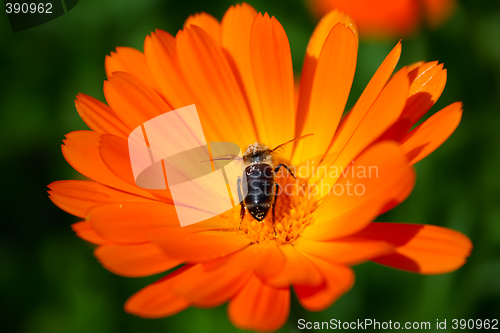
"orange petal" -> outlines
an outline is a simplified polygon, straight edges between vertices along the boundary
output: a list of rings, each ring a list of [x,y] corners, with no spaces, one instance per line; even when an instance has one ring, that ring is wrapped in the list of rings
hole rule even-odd
[[[341,23],[350,28],[354,33],[357,40],[357,29],[354,22],[349,15],[338,10],[332,10],[322,18],[315,28],[315,29],[310,39],[307,47],[307,51],[306,58],[304,62],[304,67],[306,62],[312,59],[318,59],[322,49],[328,36],[333,28],[339,23]]]
[[[385,86],[399,60],[401,52],[401,43],[398,43],[384,60],[364,90],[362,94],[353,108],[342,123],[342,125],[337,132],[333,147],[330,151],[337,152],[348,143],[350,139],[354,134],[356,130],[365,117]]]
[[[141,202],[151,202],[151,200],[146,198],[125,192],[116,190],[96,182],[90,181],[67,180],[63,181],[56,181],[47,186],[51,189],[49,192],[51,201],[62,209],[71,214],[82,218],[86,216],[89,210],[93,207],[104,203],[115,202],[128,202],[132,201]]]
[[[286,262],[280,273],[273,277],[266,278],[266,283],[276,287],[285,287],[293,284],[306,285],[317,285],[322,284],[323,278],[317,270],[305,256],[299,252],[290,244],[286,244],[279,247],[286,257]]]
[[[243,145],[255,142],[256,138],[256,133],[251,116],[235,77],[228,62],[221,49],[205,31],[195,25],[179,32],[176,38],[179,61],[183,74],[196,97],[196,104],[200,117],[202,125],[206,124],[212,130],[205,134],[208,141],[228,141]]]
[[[255,17],[250,36],[250,49],[252,68],[261,109],[265,116],[265,120],[269,142],[265,142],[272,148],[295,137],[294,79],[289,41],[283,28],[276,18],[272,17],[271,19],[267,13]],[[292,155],[289,148],[283,158],[287,159]]]
[[[252,68],[250,53],[250,37],[252,25],[257,13],[253,7],[245,3],[229,7],[221,22],[222,32],[222,45],[230,64],[241,87],[249,104],[258,134],[258,142],[269,142],[269,138],[267,134],[265,119],[268,116],[262,111],[258,97],[254,78]]]
[[[131,74],[123,72],[115,72],[104,84],[104,94],[109,105],[117,115],[127,126],[131,131],[148,120],[173,109],[151,88],[146,85]]]
[[[129,149],[127,140],[111,135],[104,134],[100,136],[99,150],[101,158],[104,163],[116,176],[133,186],[137,187],[134,177],[129,153]],[[169,188],[161,190],[146,190],[150,193],[162,197],[163,201],[169,203],[173,203],[172,196]],[[165,181],[162,176],[162,181]]]
[[[282,270],[286,260],[285,256],[274,243],[264,244],[261,243],[257,244],[253,244],[233,254],[228,261],[228,265],[246,268],[254,272],[257,276],[262,277],[269,276]]]
[[[301,75],[297,108],[297,121],[298,129],[302,128],[309,109],[309,102],[316,71],[317,63],[326,40],[332,30],[339,22],[349,27],[355,34],[357,40],[357,31],[353,22],[349,16],[341,12],[334,10],[325,15],[316,27],[309,41],[304,61]]]
[[[112,76],[114,72],[125,72],[134,76],[157,91],[158,87],[152,75],[147,63],[146,58],[143,53],[133,48],[127,47],[117,47],[115,52],[111,52],[111,56],[106,56],[105,61],[105,69],[108,78]]]
[[[235,235],[234,232],[210,231],[204,232],[184,234],[174,233],[161,233],[156,236],[155,240],[169,256],[182,259],[188,262],[196,262],[212,260],[217,258],[224,257],[247,246],[251,240],[245,235]]]
[[[89,222],[85,221],[83,221],[72,224],[72,228],[77,235],[79,237],[91,243],[98,244],[102,244],[107,242],[107,240],[101,236],[94,230]]]
[[[119,177],[131,185],[136,185],[132,169],[132,167],[129,153],[128,140],[116,136],[104,134],[100,136],[99,150],[102,160],[110,170],[114,172]]]
[[[286,321],[288,316],[290,304],[290,293],[289,288],[275,288],[265,284],[256,277],[252,277],[248,283],[236,297],[230,301],[228,308],[228,314],[231,321],[236,327],[246,330],[263,331],[273,331],[279,329]]]
[[[392,125],[400,116],[406,101],[409,87],[409,83],[405,68],[396,73],[385,87],[364,117],[359,122],[349,138],[346,139],[342,132],[335,141],[330,151],[339,153],[339,157],[335,164],[341,166],[345,166],[349,163],[371,143],[374,141]],[[346,124],[341,131],[347,131],[351,127]],[[347,121],[355,120],[350,116]],[[342,142],[345,142],[345,146],[342,146]]]
[[[447,77],[446,69],[443,69],[443,64],[439,64],[436,62],[426,63],[408,72],[408,75],[411,83],[408,98],[403,112],[400,117],[410,119],[411,126],[417,122],[435,103],[439,98],[444,89],[446,83]]]
[[[150,203],[124,202],[120,204],[114,203],[101,205],[91,210],[86,218],[98,233],[108,239],[118,242],[132,243],[143,242],[147,242],[153,239],[157,233],[167,228],[180,229],[180,225],[173,205],[164,203]]]
[[[242,289],[251,276],[251,272],[240,269],[233,269],[229,270],[224,266],[211,269],[202,265],[198,265],[184,273],[182,280],[178,280],[172,287],[172,291],[182,297],[189,301],[194,305],[200,307],[211,307],[218,306],[226,302]]]
[[[83,121],[94,131],[100,133],[107,133],[116,135],[122,137],[127,137],[129,130],[107,105],[91,97],[84,94],[80,94],[76,96],[75,105],[78,112]]]
[[[114,172],[109,169],[103,161],[99,151],[100,141],[101,135],[91,131],[75,131],[66,135],[66,139],[62,148],[62,152],[66,160],[75,170],[99,183],[127,192],[149,198],[155,198],[149,192],[127,182],[117,176]]]
[[[203,12],[192,15],[188,17],[184,24],[184,28],[188,28],[192,25],[198,26],[207,32],[216,42],[219,46],[221,43],[221,27],[219,21],[211,15],[207,13]]]
[[[378,141],[388,140],[401,141],[415,123],[419,121],[435,103],[439,98],[445,86],[447,76],[442,64],[438,65],[437,61],[429,63],[424,63],[407,70],[410,81],[410,86],[408,98],[404,109],[398,121],[395,123],[378,138]]]
[[[349,16],[341,12],[334,10],[325,15],[317,25],[309,41],[301,73],[299,92],[299,99],[297,109],[297,122],[298,126],[303,126],[309,107],[309,102],[316,71],[317,63],[326,40],[332,30],[339,22],[349,27],[355,34],[357,40],[357,31],[353,22]]]
[[[142,317],[149,318],[159,318],[169,316],[179,312],[187,308],[190,304],[189,302],[181,297],[174,294],[171,289],[172,285],[177,281],[182,280],[186,271],[193,268],[189,265],[186,265],[156,282],[144,288],[129,298],[124,307],[126,312]]]
[[[166,32],[158,29],[156,32],[146,37],[144,45],[144,50],[148,65],[154,78],[158,84],[159,90],[168,103],[175,109],[196,103],[192,93],[185,80],[179,67],[175,40],[173,36]]]
[[[419,67],[425,63],[425,61],[418,61],[416,62],[415,62],[409,65],[407,65],[407,69],[408,73],[414,70],[415,68]]]
[[[347,237],[328,242],[311,240],[304,237],[300,237],[294,242],[294,247],[301,252],[336,263],[348,265],[354,265],[365,261],[394,251],[394,245],[381,241],[369,241],[353,237]]]
[[[352,30],[339,23],[332,29],[325,42],[318,60],[311,89],[308,95],[301,87],[298,114],[298,129],[302,135],[314,132],[314,137],[307,140],[298,142],[292,162],[295,165],[303,161],[325,153],[331,142],[345,107],[355,73],[357,53],[357,40]]]
[[[180,264],[180,260],[171,258],[164,254],[158,246],[151,243],[128,245],[113,244],[110,243],[99,246],[94,252],[94,254],[103,266],[108,270],[116,274],[128,277],[140,277],[152,275],[166,271]]]
[[[366,227],[380,212],[386,205],[394,201],[401,202],[409,195],[414,185],[415,177],[413,169],[402,154],[397,143],[387,141],[375,145],[360,155],[348,169],[342,171],[346,174],[337,182],[333,188],[328,187],[325,192],[329,194],[314,213],[315,221],[313,225],[309,226],[303,231],[302,236],[315,240],[328,240],[348,236]]]
[[[331,262],[310,256],[308,257],[321,273],[324,278],[323,284],[316,286],[293,286],[301,305],[309,311],[321,311],[325,309],[335,302],[339,297],[350,289],[354,283],[354,274],[351,268],[344,266],[330,263]]]
[[[438,148],[454,131],[460,122],[462,114],[462,102],[457,102],[448,106],[436,113],[423,123],[410,132],[402,141],[401,147],[402,151],[406,154],[411,164],[415,164]]]
[[[373,223],[355,236],[371,240],[382,240],[396,245],[395,254],[385,255],[372,260],[376,262],[388,266],[408,271],[424,274],[438,274],[447,273],[456,270],[464,264],[472,248],[472,244],[469,238],[459,232],[449,229],[437,226],[394,223]]]

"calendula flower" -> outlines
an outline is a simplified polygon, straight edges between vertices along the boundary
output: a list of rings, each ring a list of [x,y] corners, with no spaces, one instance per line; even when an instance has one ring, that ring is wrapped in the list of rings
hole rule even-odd
[[[105,268],[123,276],[140,277],[178,269],[133,295],[124,306],[126,311],[145,318],[170,316],[188,307],[214,307],[228,302],[228,317],[238,328],[265,331],[279,329],[289,316],[291,286],[304,308],[318,312],[329,306],[353,285],[354,275],[350,266],[369,260],[398,269],[424,274],[437,274],[450,272],[462,266],[471,249],[469,238],[457,232],[439,226],[372,222],[377,216],[402,202],[412,190],[415,179],[413,165],[436,149],[453,133],[461,118],[461,103],[451,104],[414,128],[415,124],[432,106],[442,93],[446,80],[446,70],[436,62],[413,64],[392,75],[401,53],[401,44],[397,44],[382,63],[353,108],[342,118],[355,70],[358,45],[356,28],[349,17],[336,11],[327,15],[316,28],[309,43],[298,90],[295,89],[290,48],[286,33],[276,18],[258,13],[248,4],[230,7],[220,22],[206,13],[191,16],[175,37],[160,29],[145,38],[144,52],[122,46],[106,58],[105,104],[81,93],[76,99],[76,108],[91,130],[69,132],[61,150],[68,163],[92,181],[71,180],[54,182],[49,187],[52,201],[66,211],[85,220],[72,225],[78,236],[97,245],[95,255]],[[135,185],[126,139],[132,130],[158,115],[191,104],[196,104],[207,142],[225,141],[237,143],[243,148],[258,141],[274,147],[295,137],[310,133],[315,134],[292,145],[277,157],[297,169],[297,182],[286,173],[276,180],[283,186],[293,184],[277,198],[275,225],[269,213],[261,224],[248,214],[241,222],[239,207],[211,219],[180,228],[169,190],[146,190]]]
[[[307,0],[309,7],[317,17],[321,17],[330,11],[337,9],[350,15],[357,25],[362,36],[382,36],[399,37],[411,34],[425,21],[432,27],[436,27],[447,19],[452,12],[455,6],[455,0],[400,0],[396,1],[388,0]]]

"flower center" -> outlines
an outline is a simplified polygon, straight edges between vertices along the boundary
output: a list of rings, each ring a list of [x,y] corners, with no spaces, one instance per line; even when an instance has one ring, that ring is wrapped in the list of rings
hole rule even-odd
[[[235,207],[228,216],[231,224],[235,228],[236,232],[245,234],[252,239],[252,243],[260,243],[275,242],[278,244],[292,243],[303,229],[314,222],[313,213],[317,206],[317,203],[313,196],[308,193],[306,180],[300,179],[295,179],[291,176],[287,177],[277,177],[276,182],[281,186],[275,206],[275,222],[273,228],[272,207],[266,216],[262,221],[258,221],[252,217],[247,210],[244,218],[241,222],[240,213],[240,206]]]

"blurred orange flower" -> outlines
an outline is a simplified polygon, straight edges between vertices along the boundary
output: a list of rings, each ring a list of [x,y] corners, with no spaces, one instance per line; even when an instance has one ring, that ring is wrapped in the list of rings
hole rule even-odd
[[[78,236],[97,245],[95,255],[106,269],[123,276],[138,277],[160,273],[181,265],[177,270],[132,296],[125,305],[126,311],[142,317],[154,318],[172,315],[190,306],[213,307],[228,302],[228,317],[238,328],[262,331],[276,330],[283,325],[288,317],[291,285],[305,309],[317,311],[327,308],[353,285],[354,275],[350,266],[369,260],[403,270],[425,274],[438,274],[452,271],[463,265],[472,247],[470,240],[460,233],[438,226],[371,222],[379,215],[403,201],[411,192],[415,179],[413,165],[439,147],[454,131],[461,119],[461,103],[451,104],[412,130],[413,125],[428,111],[443,92],[447,72],[438,62],[421,63],[406,67],[392,75],[402,51],[398,43],[383,62],[350,112],[342,118],[354,75],[358,48],[357,31],[349,17],[338,12],[330,12],[318,25],[311,38],[304,63],[299,89],[295,93],[290,48],[286,33],[275,17],[259,14],[248,4],[230,7],[220,22],[206,13],[191,16],[175,37],[159,29],[146,38],[143,52],[121,46],[106,59],[107,81],[103,84],[107,105],[81,93],[76,99],[76,109],[91,129],[68,134],[61,151],[68,163],[93,181],[67,180],[49,184],[52,201],[62,209],[85,220],[72,225]],[[260,141],[272,147],[302,134],[316,134],[287,150],[279,157],[293,166],[325,166],[329,168],[376,166],[376,177],[360,177],[351,172],[298,175],[300,185],[295,192],[282,194],[278,197],[274,229],[270,215],[261,224],[247,214],[240,227],[239,207],[209,220],[180,228],[169,190],[147,190],[136,186],[129,159],[127,137],[132,130],[153,117],[190,104],[196,104],[208,142],[225,141],[238,143],[241,147]],[[347,194],[323,195],[302,190],[306,184],[363,186],[363,195]],[[294,179],[282,176],[277,180],[286,185]]]
[[[314,14],[319,18],[331,11],[336,9],[344,12],[351,16],[356,23],[362,36],[385,36],[398,37],[406,36],[415,31],[422,21],[426,21],[430,26],[434,27],[440,24],[449,17],[455,6],[455,0],[375,0],[307,0],[309,6]]]

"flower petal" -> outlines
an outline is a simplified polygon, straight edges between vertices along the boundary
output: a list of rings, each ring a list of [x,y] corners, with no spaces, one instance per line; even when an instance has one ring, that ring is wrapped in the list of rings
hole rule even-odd
[[[69,180],[52,182],[48,187],[50,188],[49,194],[51,201],[60,208],[73,215],[84,218],[92,207],[105,203],[114,202],[128,202],[132,201],[141,202],[152,202],[152,200],[139,196],[125,192],[116,190],[96,182],[91,181]]]
[[[409,87],[409,82],[405,67],[391,78],[369,110],[359,122],[348,139],[341,133],[334,142],[330,150],[332,152],[337,152],[339,156],[335,164],[341,166],[345,166],[349,163],[371,143],[374,141],[398,119],[402,111],[406,101]],[[346,124],[342,129],[342,133],[352,128]],[[346,122],[358,118],[349,116]],[[345,145],[341,144],[345,141]]]
[[[306,285],[318,285],[322,283],[323,279],[322,277],[316,269],[306,257],[295,249],[291,244],[284,244],[279,247],[286,257],[286,261],[284,266],[280,273],[273,277],[265,278],[266,283],[276,287],[285,287],[293,284]]]
[[[144,288],[129,298],[124,307],[126,312],[145,318],[159,318],[169,316],[179,312],[187,308],[190,304],[187,300],[173,293],[171,289],[172,285],[177,281],[182,280],[186,271],[193,268],[191,265],[185,265],[174,272],[154,283]]]
[[[245,235],[236,235],[232,232],[212,231],[207,232],[191,233],[182,234],[176,233],[164,233],[158,234],[155,238],[155,242],[157,242],[168,255],[181,259],[187,262],[198,262],[211,260],[226,256],[247,246],[252,241]]]
[[[333,147],[330,151],[336,152],[346,145],[370,110],[382,91],[394,70],[399,60],[401,52],[401,43],[398,43],[384,60],[364,90],[362,94],[353,108],[345,118],[342,123],[337,133]]]
[[[266,114],[262,111],[258,97],[252,67],[250,53],[250,36],[253,23],[257,13],[253,7],[245,3],[229,7],[221,22],[222,32],[222,45],[231,66],[246,98],[250,107],[258,135],[257,141],[262,142],[269,142],[269,138],[267,135],[268,127],[266,130]]]
[[[305,141],[297,142],[292,164],[296,165],[300,162],[325,153],[332,140],[345,107],[355,73],[357,53],[357,42],[356,37],[352,30],[339,23],[331,31],[324,44],[316,66],[313,80],[309,94],[303,91],[304,86],[299,89],[300,95],[298,110],[298,129],[301,136],[313,132],[315,136]]]
[[[265,143],[273,147],[294,138],[295,132],[294,79],[289,41],[283,28],[276,18],[272,17],[271,19],[267,13],[257,15],[252,26],[250,38],[250,49],[252,68],[261,109],[265,117],[265,126],[269,140]],[[283,155],[285,159],[291,155],[291,149]]]
[[[401,113],[401,118],[405,118],[409,119],[412,126],[432,107],[439,98],[444,89],[447,78],[447,73],[446,69],[443,69],[443,64],[438,64],[438,61],[426,63],[408,72],[410,83],[409,96],[402,114]]]
[[[233,266],[240,267],[244,267],[254,272],[257,276],[262,277],[269,276],[282,270],[283,267],[286,261],[286,257],[278,248],[275,243],[270,243],[264,244],[260,243],[258,244],[253,244],[235,253],[229,258],[228,263],[232,268]]]
[[[403,152],[405,152],[411,164],[415,164],[438,148],[456,129],[460,122],[462,114],[462,102],[456,102],[446,107],[432,116],[423,123],[410,132],[402,141],[401,148]]]
[[[130,243],[149,242],[156,236],[158,232],[168,229],[167,231],[174,229],[181,229],[174,206],[166,203],[124,202],[119,204],[115,203],[101,205],[92,209],[86,218],[98,233],[108,239],[118,242]]]
[[[133,48],[127,47],[117,47],[115,52],[111,52],[110,56],[106,56],[105,61],[105,69],[108,78],[112,76],[114,72],[125,72],[134,76],[157,91],[158,87],[153,77],[149,68],[145,57],[143,53]]]
[[[456,270],[464,264],[472,248],[472,244],[469,238],[457,231],[437,226],[395,223],[373,223],[355,236],[371,240],[381,240],[392,243],[396,246],[395,253],[372,259],[376,262],[388,266],[408,271],[424,274],[438,274],[447,273]]]
[[[121,122],[112,109],[105,104],[91,97],[84,94],[80,94],[76,96],[75,105],[78,112],[83,121],[94,131],[100,133],[107,133],[116,135],[122,137],[127,137],[129,130],[127,126]]]
[[[252,277],[247,284],[235,298],[230,301],[228,308],[228,314],[231,321],[234,325],[241,329],[259,331],[274,331],[281,327],[286,321],[288,316],[290,304],[290,293],[289,288],[275,288],[265,284],[256,277]]]
[[[355,237],[347,237],[335,240],[336,241],[316,241],[308,239],[304,237],[300,237],[294,242],[294,247],[301,252],[335,263],[350,265],[354,265],[385,254],[393,252],[394,248],[393,244],[382,241],[369,241]]]
[[[107,79],[109,80],[104,82],[104,94],[109,105],[120,119],[126,124],[130,131],[127,135],[134,129],[149,120],[173,109],[160,97],[158,93],[131,74],[123,72],[114,72],[112,76]]]
[[[99,151],[101,134],[90,131],[75,131],[66,135],[66,139],[62,148],[62,152],[66,160],[75,170],[99,183],[127,192],[149,198],[155,198],[151,193],[127,182],[122,179],[109,169],[103,161]]]
[[[308,257],[321,273],[324,278],[323,284],[316,286],[303,286],[297,285],[293,287],[301,304],[305,308],[310,311],[321,311],[325,309],[335,302],[338,298],[350,289],[354,283],[354,273],[350,267],[335,264],[309,255]]]
[[[168,33],[158,29],[156,33],[152,33],[151,36],[147,36],[144,43],[144,50],[147,62],[154,78],[158,84],[159,90],[168,103],[175,109],[193,104],[195,104],[195,99],[185,79],[179,66],[178,62],[175,38]]]
[[[139,188],[136,184],[133,173],[129,150],[128,141],[122,138],[111,135],[105,134],[100,136],[99,148],[99,152],[102,160],[107,167],[117,176],[124,181],[135,187]],[[173,203],[172,195],[168,186],[166,189],[158,190],[147,189],[148,193],[161,197],[165,203]],[[165,181],[162,176],[162,181]]]
[[[201,12],[188,17],[184,24],[184,28],[189,28],[192,24],[201,28],[211,36],[216,42],[219,46],[221,43],[221,27],[219,22],[216,18],[209,14],[204,12]]]
[[[158,246],[152,243],[125,245],[108,243],[100,246],[93,252],[104,268],[116,274],[129,277],[140,277],[152,275],[166,271],[180,264],[180,260],[168,257]]]
[[[309,41],[303,65],[298,92],[297,113],[297,134],[301,130],[307,116],[307,112],[313,109],[309,106],[310,104],[311,95],[314,91],[313,88],[313,84],[315,80],[315,74],[318,72],[316,68],[318,63],[319,58],[325,43],[333,28],[339,23],[341,23],[350,28],[354,33],[357,40],[357,30],[353,22],[349,16],[341,12],[334,10],[325,15],[316,27]],[[322,62],[326,62],[327,56],[326,59]],[[323,155],[324,151],[320,153]]]
[[[234,75],[222,51],[212,38],[203,30],[195,25],[179,32],[176,38],[179,62],[184,76],[196,98],[196,105],[198,109],[202,125],[209,127],[213,130],[205,134],[208,141],[229,141],[243,145],[249,142],[255,142],[256,134],[251,116]]]
[[[228,270],[226,266],[221,266],[214,269],[210,269],[202,265],[198,265],[184,273],[183,280],[178,280],[172,287],[173,292],[189,301],[194,305],[200,307],[211,307],[218,306],[226,302],[239,292],[251,277],[251,273],[242,269],[234,269]]]
[[[350,16],[338,10],[332,10],[322,18],[315,28],[315,29],[308,43],[306,57],[304,61],[304,66],[310,66],[305,64],[313,59],[318,59],[327,38],[333,28],[339,23],[341,23],[350,28],[354,33],[357,40],[358,36],[357,29],[354,22]]]
[[[310,96],[313,91],[312,88],[316,71],[318,60],[325,43],[333,28],[339,23],[341,23],[350,28],[354,33],[357,40],[357,31],[354,23],[349,16],[337,10],[333,10],[323,17],[316,27],[309,41],[307,48],[302,70],[300,81],[298,101],[297,124],[303,124],[304,120],[307,115],[307,111],[309,108],[309,102]]]
[[[107,242],[107,240],[100,235],[92,228],[91,224],[87,221],[82,221],[72,224],[72,226],[71,226],[73,230],[77,235],[79,237],[87,241],[88,242],[95,244],[103,244]]]
[[[402,154],[397,144],[393,142],[386,141],[375,145],[359,156],[345,173],[333,187],[328,187],[329,194],[314,213],[315,221],[313,225],[307,227],[301,235],[313,240],[328,240],[348,236],[366,227],[383,209],[387,205],[394,201],[401,202],[410,194],[414,184],[415,178],[413,169]]]

